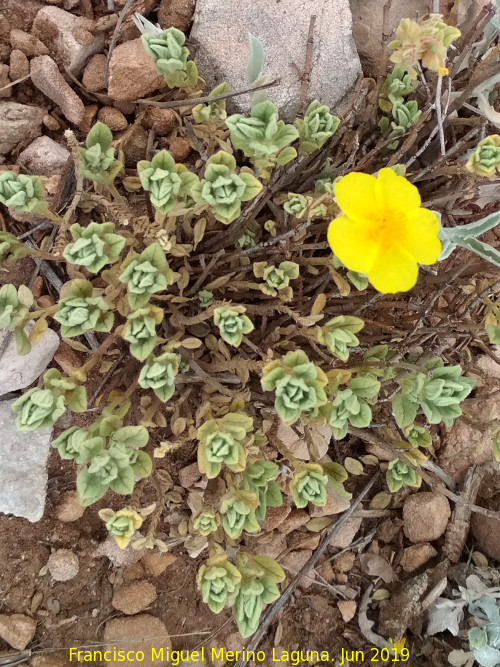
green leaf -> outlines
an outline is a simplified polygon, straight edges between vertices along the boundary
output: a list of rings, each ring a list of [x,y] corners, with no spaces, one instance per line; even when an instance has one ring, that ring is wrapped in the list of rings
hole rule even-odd
[[[482,258],[491,263],[498,268],[500,268],[500,252],[490,245],[472,237],[468,238],[462,238],[458,243],[460,246],[470,250]]]
[[[276,583],[280,583],[286,579],[286,575],[283,569],[273,558],[266,556],[254,556],[253,560],[265,570],[267,576],[271,577]]]
[[[144,426],[126,426],[121,428],[111,435],[111,443],[122,443],[126,446],[132,448],[141,448],[147,445],[149,438],[149,434],[147,430]]]
[[[398,394],[392,401],[392,407],[394,416],[399,426],[402,428],[409,426],[414,423],[417,413],[417,405],[410,400],[409,398],[402,394]]]
[[[85,386],[77,386],[71,393],[71,397],[68,403],[69,408],[74,412],[78,413],[82,413],[87,411],[88,404],[87,399],[87,391]]]
[[[77,489],[80,503],[84,508],[96,502],[104,496],[107,491],[108,487],[102,484],[99,477],[97,475],[89,473],[88,470],[84,470],[79,473],[77,480]]]
[[[139,451],[137,454],[137,458],[135,462],[132,466],[133,473],[141,478],[150,477],[153,467],[152,459],[147,453],[143,451]]]
[[[293,160],[297,157],[297,152],[295,148],[289,146],[280,151],[276,161],[278,165],[283,166],[287,164]]]
[[[257,81],[261,74],[264,66],[265,58],[265,50],[262,41],[252,34],[248,33],[250,45],[250,56],[246,71],[248,80],[250,84],[254,84]]]
[[[93,126],[88,135],[86,141],[87,148],[90,148],[99,143],[103,152],[107,151],[111,146],[113,139],[112,133],[109,127],[105,124],[99,121]]]
[[[28,354],[31,350],[31,343],[23,328],[19,327],[15,330],[16,345],[18,353],[23,356]]]
[[[110,484],[110,488],[115,492],[122,495],[127,495],[132,493],[134,488],[134,473],[132,467],[128,466],[118,468],[118,476]]]
[[[280,487],[278,485],[276,482],[271,480],[268,484],[266,492],[266,502],[267,506],[272,507],[279,507],[283,505],[283,499]]]

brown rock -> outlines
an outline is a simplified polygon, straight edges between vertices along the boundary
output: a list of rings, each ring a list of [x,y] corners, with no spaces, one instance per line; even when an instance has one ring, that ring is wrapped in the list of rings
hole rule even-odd
[[[404,549],[403,555],[401,561],[401,565],[406,572],[413,572],[418,569],[432,558],[438,554],[436,550],[429,542],[423,542],[425,543],[416,544]]]
[[[187,140],[182,137],[174,137],[171,141],[169,146],[169,150],[174,158],[177,162],[181,162],[185,160],[189,155],[192,149],[191,145]]]
[[[68,374],[72,371],[81,366],[83,362],[79,353],[71,348],[68,344],[62,341],[54,357],[55,362],[60,366],[64,373]]]
[[[19,164],[28,169],[30,173],[49,177],[55,174],[62,174],[70,157],[68,149],[47,136],[41,136],[33,141],[25,150],[20,153],[18,160]]]
[[[500,418],[500,403],[497,398],[490,400],[480,401],[485,417],[484,422],[490,422],[491,426],[484,428],[480,427],[476,428],[459,418],[449,430],[446,436],[444,445],[439,452],[439,464],[458,482],[462,482],[468,469],[474,465],[481,465],[494,460],[492,444],[494,435],[497,429],[492,420]],[[489,408],[494,401],[493,414]]]
[[[53,296],[51,295],[43,295],[37,299],[37,303],[40,308],[47,308],[55,305],[55,300]]]
[[[268,507],[266,514],[265,520],[264,527],[266,531],[271,531],[275,529],[282,524],[284,520],[288,517],[291,511],[291,507],[287,504],[284,504],[279,507]]]
[[[342,526],[338,533],[334,536],[330,542],[330,547],[341,548],[346,548],[350,546],[356,534],[361,526],[362,522],[362,518],[351,518]]]
[[[9,65],[5,64],[0,64],[0,98],[9,98],[12,94],[12,86],[8,85],[12,82],[9,77]]]
[[[83,103],[79,97],[63,78],[54,60],[48,56],[40,56],[35,58],[31,62],[31,79],[34,85],[45,95],[60,107],[62,113],[73,124],[78,125],[83,121],[84,115],[84,107]]]
[[[278,530],[284,534],[287,534],[299,528],[307,523],[310,519],[308,512],[302,509],[296,509],[291,511],[291,512],[283,522],[278,526]]]
[[[41,134],[42,121],[46,111],[38,107],[31,106],[10,102],[0,102],[0,155],[5,155],[10,152],[19,145],[24,146]]]
[[[194,484],[200,480],[201,476],[200,470],[197,462],[186,466],[179,471],[179,482],[181,486],[188,489],[194,486]]]
[[[145,659],[140,663],[142,667],[156,667],[163,664],[167,664],[167,661],[153,660],[153,648],[158,653],[161,649],[171,645],[167,629],[163,622],[149,614],[140,614],[142,615],[126,618],[112,619],[106,623],[104,634],[104,640],[108,644],[104,649],[114,649],[126,651],[130,650],[130,637],[140,641],[140,648],[144,653]],[[111,660],[106,663],[110,667],[123,667],[123,662]]]
[[[149,107],[145,117],[145,121],[147,126],[155,131],[156,134],[160,136],[168,136],[178,124],[178,120],[175,113],[172,109],[163,109],[151,106]]]
[[[78,493],[75,491],[66,491],[61,497],[56,509],[56,516],[59,521],[66,523],[76,521],[82,517],[85,511],[85,508],[81,506],[78,497]]]
[[[141,562],[138,562],[127,566],[123,568],[123,578],[126,580],[132,580],[143,579],[145,575],[145,570]]]
[[[104,107],[99,110],[98,115],[98,120],[106,124],[113,131],[118,131],[126,129],[128,126],[128,122],[127,120],[121,111],[113,107]]]
[[[174,27],[186,32],[191,23],[193,17],[195,6],[195,0],[162,0],[158,12],[158,17],[159,23],[163,29]]]
[[[473,513],[471,520],[471,528],[479,548],[491,557],[500,561],[500,520]]]
[[[419,492],[408,497],[405,502],[403,509],[404,531],[407,538],[413,543],[428,542],[435,540],[442,536],[446,530],[451,513],[449,502],[446,497],[436,492]]]
[[[68,69],[75,76],[79,76],[89,58],[103,49],[105,37],[103,33],[98,33],[94,36],[87,32],[91,39],[84,39],[82,44],[77,38],[83,36],[75,31],[79,26],[84,29],[85,22],[82,26],[82,18],[57,7],[43,7],[38,13],[33,24],[32,33],[42,41],[49,49],[51,54],[62,67]]]
[[[92,56],[87,64],[83,73],[82,83],[88,91],[95,92],[100,91],[106,88],[105,73],[106,75],[106,56],[103,54],[96,54]]]
[[[79,559],[73,552],[68,549],[59,549],[50,555],[47,565],[50,573],[54,580],[62,582],[71,580],[79,573]]]
[[[153,59],[147,54],[140,38],[120,44],[114,49],[110,63],[108,93],[113,100],[136,100],[166,86],[164,77],[157,73]]]
[[[90,105],[86,106],[85,105],[83,118],[80,124],[79,123],[79,128],[83,133],[87,134],[95,123],[97,115],[99,108],[97,104]]]
[[[263,555],[273,558],[277,558],[280,554],[286,550],[287,546],[287,538],[281,533],[274,531],[261,540],[255,543],[254,552]]]
[[[122,585],[114,594],[112,600],[113,607],[127,615],[134,615],[145,610],[151,604],[156,600],[157,595],[155,586],[149,582],[144,581],[135,581]]]
[[[51,654],[49,655],[41,655],[35,656],[31,659],[30,663],[31,667],[71,667],[71,663],[63,657]]]
[[[343,622],[347,623],[353,619],[356,613],[357,607],[356,602],[351,600],[342,600],[337,602],[338,608],[342,616]]]
[[[145,566],[148,572],[154,577],[160,576],[169,567],[177,560],[177,557],[170,553],[161,553],[154,551],[149,551],[142,557],[142,562]]]
[[[52,131],[56,131],[60,130],[60,124],[58,120],[53,116],[49,114],[46,114],[43,119],[43,124],[48,130]]]
[[[10,36],[10,42],[13,49],[17,49],[23,52],[26,56],[31,57],[49,54],[49,50],[42,41],[40,41],[37,37],[19,29],[12,29]]]
[[[148,132],[140,125],[135,125],[123,143],[123,149],[125,156],[126,167],[136,167],[138,161],[145,159],[148,140]]]
[[[42,276],[37,276],[33,282],[33,284],[31,290],[34,297],[37,298],[41,296],[43,292],[44,284],[44,282]]]
[[[317,566],[316,570],[321,577],[328,583],[330,583],[335,580],[335,573],[332,566],[331,562],[326,562],[320,566]]]
[[[344,553],[339,556],[332,561],[334,569],[339,572],[346,572],[350,571],[353,567],[355,562],[356,556],[354,553]]]
[[[119,109],[124,115],[128,115],[134,113],[137,105],[133,102],[129,101],[118,101],[114,100],[113,103],[113,107]]]
[[[315,550],[319,544],[321,537],[320,533],[304,532],[299,531],[295,531],[291,533],[289,539],[291,548],[304,549],[308,549]]]
[[[350,506],[350,502],[331,489],[328,489],[327,503],[322,507],[311,505],[310,512],[310,517],[322,517],[341,513],[347,510]]]
[[[29,76],[30,70],[28,58],[26,56],[21,50],[17,49],[13,49],[10,55],[9,74],[11,81],[15,81],[24,77]]]
[[[16,614],[10,615],[0,614],[0,637],[5,641],[13,648],[19,650],[24,650],[32,640],[34,636],[36,628],[36,623],[33,619],[21,614]]]
[[[297,574],[310,559],[313,552],[310,550],[301,550],[299,551],[293,551],[289,553],[281,560],[281,564],[283,567],[292,577]],[[304,589],[308,589],[312,585],[315,575],[312,570],[310,573],[302,578],[299,586]]]

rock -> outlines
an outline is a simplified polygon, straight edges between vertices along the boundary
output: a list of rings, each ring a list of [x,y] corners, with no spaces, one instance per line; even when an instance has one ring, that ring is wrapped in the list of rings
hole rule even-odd
[[[182,137],[174,137],[171,141],[169,146],[169,150],[174,158],[177,162],[181,162],[185,160],[189,155],[192,149],[191,145],[187,140]]]
[[[327,503],[322,507],[311,505],[310,512],[310,517],[322,517],[341,513],[350,508],[350,502],[333,490],[328,489]]]
[[[17,29],[13,29],[10,34],[10,42],[13,49],[18,49],[24,53],[27,57],[33,57],[43,55],[49,55],[49,50],[42,41],[39,40],[36,36],[22,30]]]
[[[115,567],[124,567],[136,563],[143,557],[145,550],[134,550],[131,543],[125,550],[120,548],[112,535],[108,535],[106,539],[98,546],[93,555],[97,558],[104,556],[108,558]],[[137,531],[132,539],[132,543],[143,536]]]
[[[351,518],[342,526],[338,533],[334,536],[330,542],[330,547],[338,548],[342,549],[350,546],[356,534],[361,526],[362,522],[362,518]]]
[[[99,110],[98,115],[98,120],[106,124],[113,131],[120,131],[126,129],[128,126],[128,122],[127,120],[121,111],[113,107],[104,107]]]
[[[304,525],[310,520],[310,516],[308,512],[302,509],[293,509],[284,521],[278,526],[278,530],[284,534],[287,534],[299,528]]]
[[[82,26],[82,18],[57,7],[43,7],[38,13],[33,24],[32,33],[37,37],[49,48],[50,52],[61,66],[67,69],[75,76],[79,76],[89,58],[103,49],[105,38],[103,33],[92,34]]]
[[[280,85],[267,91],[269,99],[277,104],[284,119],[294,121],[299,109],[301,81],[292,61],[302,68],[305,61],[311,14],[316,16],[310,86],[308,92],[308,102],[317,99],[331,107],[336,107],[349,93],[362,70],[352,35],[352,19],[348,0],[298,2],[294,0],[282,0],[278,3],[261,0],[236,3],[232,0],[198,0],[191,38],[198,46],[196,60],[202,77],[207,81],[209,88],[228,80],[233,91],[248,87],[246,72],[249,54],[248,31],[262,40],[267,55],[263,74],[271,80],[281,79]],[[231,105],[246,113],[251,105],[251,94],[232,99]]]
[[[49,114],[46,114],[43,119],[43,124],[48,130],[57,132],[56,131],[60,130],[61,127],[59,121],[53,116]]]
[[[63,341],[60,345],[54,356],[54,360],[65,374],[68,374],[83,365],[83,361],[80,353],[72,349],[68,344]]]
[[[64,582],[72,579],[79,573],[79,560],[76,554],[68,549],[59,549],[50,555],[47,565],[52,578],[56,581]]]
[[[145,118],[145,122],[148,127],[154,130],[157,135],[162,136],[168,136],[173,130],[177,126],[178,122],[176,115],[172,109],[163,109],[149,106]]]
[[[401,565],[406,572],[413,572],[418,569],[432,558],[438,554],[436,550],[429,542],[424,542],[422,543],[413,545],[404,549],[403,555],[401,561]]]
[[[436,492],[419,492],[408,497],[405,501],[403,509],[404,531],[407,538],[413,543],[426,542],[430,542],[436,540],[443,535],[446,530],[451,511],[448,499],[444,496]]]
[[[351,9],[353,18],[353,30],[354,38],[362,64],[365,76],[376,78],[381,75],[385,74],[387,62],[384,56],[385,45],[391,41],[393,33],[398,26],[402,18],[409,18],[414,19],[418,16],[423,16],[429,12],[429,0],[401,0],[391,3],[388,14],[384,9],[385,4],[376,0],[350,0]],[[387,21],[384,27],[384,17],[387,13]]]
[[[285,535],[276,531],[275,531],[265,538],[255,543],[255,549],[254,553],[271,557],[272,558],[276,558],[287,549],[287,540]]]
[[[302,549],[308,549],[315,550],[319,544],[321,537],[320,533],[305,532],[299,531],[295,531],[289,535],[289,543],[291,548]]]
[[[343,621],[347,623],[354,618],[357,609],[357,605],[355,601],[349,600],[342,600],[337,602],[337,606],[341,614]]]
[[[113,99],[119,101],[135,100],[144,97],[153,92],[166,86],[165,79],[156,70],[153,59],[147,54],[140,38],[119,44],[114,50],[110,61],[108,94]]]
[[[29,145],[19,156],[17,162],[25,168],[31,173],[49,177],[55,174],[62,174],[70,157],[70,153],[66,148],[47,136],[41,136]]]
[[[291,577],[295,576],[310,559],[312,555],[312,550],[301,550],[299,551],[293,551],[284,556],[281,560],[281,564],[285,570]],[[308,589],[312,584],[315,577],[314,571],[312,571],[301,579],[299,586],[304,589]]]
[[[190,488],[201,478],[201,474],[197,462],[186,466],[179,471],[179,482],[182,487],[186,488]]]
[[[338,572],[344,573],[350,571],[353,567],[355,562],[356,556],[354,553],[348,553],[350,552],[342,554],[336,558],[332,561],[334,569]]]
[[[123,585],[115,592],[112,600],[112,604],[114,608],[127,615],[134,615],[143,611],[156,600],[157,595],[155,586],[149,582],[144,581],[136,581]]]
[[[88,133],[95,122],[99,108],[97,104],[85,106],[83,119],[79,125],[79,129],[85,134],[89,134]]]
[[[131,129],[131,131],[124,140],[122,146],[125,156],[126,166],[136,168],[138,161],[145,159],[146,155],[148,139],[148,132],[140,125],[134,125]]]
[[[1,355],[0,372],[0,395],[26,388],[41,376],[51,361],[59,345],[59,336],[49,328],[38,343],[33,344],[30,352],[26,356],[18,353],[14,335],[6,330],[0,331],[0,351],[7,340],[7,344]],[[26,328],[27,334],[33,327],[34,323],[30,322]]]
[[[291,511],[291,507],[287,504],[284,504],[278,507],[268,507],[265,520],[264,527],[266,531],[271,531],[280,526],[289,515]]]
[[[500,365],[488,355],[479,355],[476,360],[476,364],[484,376],[494,384],[498,384],[497,382],[500,378]],[[492,352],[497,355],[500,355],[500,345],[494,345],[492,348]]]
[[[193,18],[195,6],[195,0],[162,0],[158,12],[158,20],[160,25],[163,29],[167,29],[171,27],[175,27],[184,32],[186,32]]]
[[[30,663],[31,667],[71,667],[71,663],[63,657],[54,655],[53,653],[48,655],[39,655],[32,658]]]
[[[474,513],[471,517],[471,528],[477,543],[478,548],[482,550],[492,558],[500,560],[500,520]]]
[[[87,90],[94,92],[104,90],[106,87],[105,74],[106,76],[106,56],[103,54],[94,54],[87,64],[83,73],[82,83]]]
[[[107,644],[103,650],[117,648],[117,651],[130,651],[130,637],[139,642],[138,646],[144,653],[144,659],[140,663],[142,667],[156,667],[163,664],[167,664],[166,660],[153,659],[153,648],[159,655],[160,649],[171,645],[167,628],[161,620],[148,614],[127,618],[112,619],[106,623],[104,634],[104,640]],[[123,662],[118,660],[110,660],[105,663],[110,667],[123,667]]]
[[[85,508],[81,506],[78,497],[78,493],[75,491],[67,491],[62,496],[56,508],[56,516],[59,521],[67,523],[76,521],[82,517],[85,511]]]
[[[141,562],[139,562],[129,565],[124,568],[122,573],[125,580],[132,580],[143,579],[145,575],[145,570]]]
[[[148,550],[146,554],[143,556],[142,561],[148,572],[154,577],[160,576],[169,567],[177,560],[177,557],[170,553],[162,553]]]
[[[38,89],[58,106],[65,117],[73,124],[78,125],[81,123],[84,117],[84,107],[83,103],[79,97],[63,78],[54,60],[49,56],[40,56],[35,58],[31,62],[31,78],[32,82]]]
[[[36,628],[36,621],[29,617],[21,614],[16,614],[10,615],[0,614],[0,637],[5,641],[13,648],[19,650],[24,650],[32,640],[34,636]]]
[[[22,78],[29,76],[30,70],[28,58],[26,56],[21,50],[17,49],[13,49],[10,55],[9,74],[11,81],[15,81]]]
[[[9,73],[10,69],[8,64],[0,64],[0,98],[6,98],[12,96],[12,86],[8,85],[12,82],[9,77]]]

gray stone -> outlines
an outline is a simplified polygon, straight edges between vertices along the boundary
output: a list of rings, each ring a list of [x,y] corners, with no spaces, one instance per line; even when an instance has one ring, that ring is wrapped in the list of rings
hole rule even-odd
[[[35,431],[23,432],[18,431],[15,424],[15,415],[12,409],[13,400],[0,402],[0,431],[1,435],[0,444],[0,512],[25,518],[32,522],[40,521],[44,513],[47,479],[46,464],[49,454],[52,429],[48,428]]]
[[[12,333],[5,330],[0,332],[0,396],[26,387],[33,383],[45,370],[52,359],[59,345],[59,336],[49,328],[38,343],[32,345],[31,351],[26,355],[18,355],[15,337]],[[27,328],[28,333],[33,326],[31,322]],[[2,354],[3,345],[7,338],[7,344]]]
[[[66,148],[47,136],[41,136],[29,145],[19,156],[17,163],[28,169],[30,173],[49,177],[55,174],[62,174],[67,162],[70,157],[70,153]]]
[[[43,118],[46,112],[44,109],[37,107],[11,102],[0,102],[0,155],[5,155],[11,152],[18,144],[25,145],[40,135]]]
[[[125,549],[121,549],[117,544],[112,534],[109,534],[103,542],[99,544],[93,554],[95,558],[104,557],[108,558],[115,567],[126,567],[136,563],[145,555],[145,549],[137,550],[132,548],[132,543],[143,537],[140,532],[136,531],[135,535],[132,538],[131,544]]]
[[[337,107],[348,94],[362,71],[352,35],[352,19],[348,0],[254,0],[250,2],[235,2],[231,0],[198,0],[191,38],[197,45],[196,59],[201,75],[211,87],[227,80],[234,91],[248,87],[246,72],[249,54],[248,31],[263,41],[266,52],[266,62],[263,74],[270,79],[281,79],[280,85],[267,91],[268,97],[280,107],[283,119],[294,120],[299,109],[301,79],[293,63],[302,70],[305,62],[309,28],[311,15],[316,15],[312,63],[307,102],[317,99],[331,107]],[[243,95],[231,100],[231,106],[246,112],[250,108],[251,95]]]

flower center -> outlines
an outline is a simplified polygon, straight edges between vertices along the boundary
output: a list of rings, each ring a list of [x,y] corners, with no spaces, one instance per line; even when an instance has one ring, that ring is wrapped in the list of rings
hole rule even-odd
[[[406,221],[403,214],[390,211],[387,211],[384,216],[373,222],[373,226],[369,233],[369,239],[374,242],[379,243],[382,248],[387,248],[404,243],[406,235]]]

